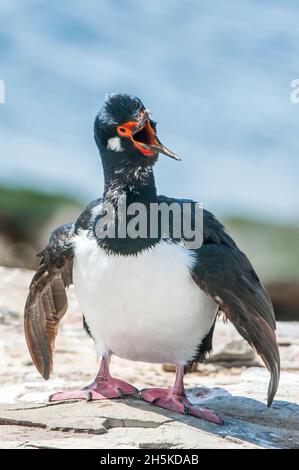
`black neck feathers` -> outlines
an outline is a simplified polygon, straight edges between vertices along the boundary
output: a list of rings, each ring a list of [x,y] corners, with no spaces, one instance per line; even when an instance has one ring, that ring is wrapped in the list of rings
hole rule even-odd
[[[149,236],[150,224],[150,204],[157,202],[157,195],[153,170],[153,164],[147,157],[145,165],[143,157],[138,165],[135,161],[131,162],[128,156],[124,160],[122,155],[118,155],[119,161],[113,158],[109,161],[102,158],[104,171],[104,188],[103,201],[109,212],[108,217],[108,223],[115,237],[98,237],[96,230],[95,233],[99,245],[108,252],[116,254],[129,255],[137,254],[145,249],[152,247],[158,242],[160,238],[152,238]],[[137,235],[134,239],[129,236],[119,229],[120,221],[123,221],[123,216],[118,215],[126,211],[126,225],[134,223],[134,219],[138,213],[127,213],[129,206],[135,203],[142,204],[143,208],[147,211],[147,224],[148,232],[146,237]],[[98,222],[101,217],[100,215],[96,222]],[[138,225],[136,221],[138,231]]]

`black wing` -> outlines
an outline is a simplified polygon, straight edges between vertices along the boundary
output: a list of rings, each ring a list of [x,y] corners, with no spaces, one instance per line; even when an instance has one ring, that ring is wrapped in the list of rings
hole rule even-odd
[[[197,261],[193,269],[192,275],[199,287],[215,300],[221,310],[234,325],[238,331],[258,353],[263,360],[271,375],[268,391],[268,407],[272,403],[278,387],[280,371],[280,357],[275,332],[276,327],[273,307],[270,299],[248,259],[237,247],[219,243],[204,243],[201,248],[197,250]]]
[[[280,357],[275,332],[276,327],[273,307],[270,299],[248,259],[238,248],[222,224],[210,212],[203,210],[203,245],[194,252],[196,259],[192,272],[193,279],[203,291],[207,293],[219,305],[219,309],[233,323],[237,330],[257,352],[263,360],[271,375],[268,391],[268,407],[272,403],[278,387],[280,371]],[[164,196],[159,196],[159,201],[168,203],[177,202],[181,203],[188,202],[193,203],[195,201],[170,199]]]

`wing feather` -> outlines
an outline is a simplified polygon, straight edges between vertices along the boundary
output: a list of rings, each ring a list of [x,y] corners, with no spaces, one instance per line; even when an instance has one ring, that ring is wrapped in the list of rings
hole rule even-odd
[[[266,291],[260,282],[247,257],[235,246],[208,244],[202,246],[197,252],[197,261],[193,269],[192,275],[198,286],[216,301],[220,309],[234,325],[239,333],[243,336],[262,358],[271,375],[268,391],[268,407],[272,402],[277,390],[280,372],[280,357],[275,332],[275,318],[272,303]]]
[[[58,228],[52,235],[48,245],[45,250],[41,253],[42,259],[40,267],[34,276],[30,285],[29,292],[25,307],[24,322],[25,335],[28,347],[33,361],[37,369],[44,378],[48,379],[53,368],[53,356],[55,345],[55,340],[58,330],[60,321],[66,312],[68,305],[66,289],[72,282],[72,265],[73,251],[70,243],[73,233],[73,225],[67,225]]]

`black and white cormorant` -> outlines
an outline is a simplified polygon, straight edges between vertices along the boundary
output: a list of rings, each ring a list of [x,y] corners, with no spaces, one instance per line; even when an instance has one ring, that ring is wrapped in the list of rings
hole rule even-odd
[[[221,423],[221,418],[210,410],[196,407],[186,398],[183,382],[184,372],[195,362],[202,361],[211,348],[216,317],[220,312],[233,323],[237,330],[260,355],[271,374],[268,392],[268,407],[272,403],[278,386],[280,366],[279,352],[275,334],[275,317],[270,299],[248,259],[238,248],[221,223],[207,210],[203,210],[203,243],[197,248],[187,247],[183,236],[179,239],[171,235],[166,238],[159,230],[155,237],[121,237],[97,236],[97,226],[104,214],[103,207],[110,204],[115,210],[107,223],[115,227],[117,223],[118,205],[126,195],[126,207],[133,203],[142,203],[147,209],[152,203],[183,204],[187,200],[178,200],[157,194],[153,171],[160,152],[178,160],[175,154],[162,145],[156,134],[156,125],[139,99],[125,94],[117,93],[108,95],[103,106],[95,120],[94,130],[95,140],[101,155],[105,180],[103,197],[90,203],[75,223],[61,226],[52,233],[48,244],[41,254],[41,264],[32,281],[25,309],[25,330],[27,342],[34,364],[46,380],[52,371],[54,344],[60,321],[67,309],[66,288],[73,282],[83,314],[84,325],[94,340],[97,354],[102,357],[99,371],[93,383],[82,390],[59,392],[50,397],[51,401],[81,398],[93,399],[116,398],[139,393],[140,398],[157,406],[192,415],[216,423]],[[176,365],[176,377],[172,389],[152,388],[139,391],[133,386],[110,375],[109,362],[112,354],[129,360],[156,363],[172,363]]]

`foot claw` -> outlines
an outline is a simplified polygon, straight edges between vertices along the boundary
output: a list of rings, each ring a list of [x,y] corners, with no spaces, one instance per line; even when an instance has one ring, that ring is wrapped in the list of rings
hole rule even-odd
[[[87,403],[88,402],[92,400],[92,395],[91,391],[88,390],[85,395],[85,399]]]
[[[154,398],[153,401],[150,402],[151,404],[159,406],[158,404],[160,400],[160,398],[158,397],[156,398]]]

